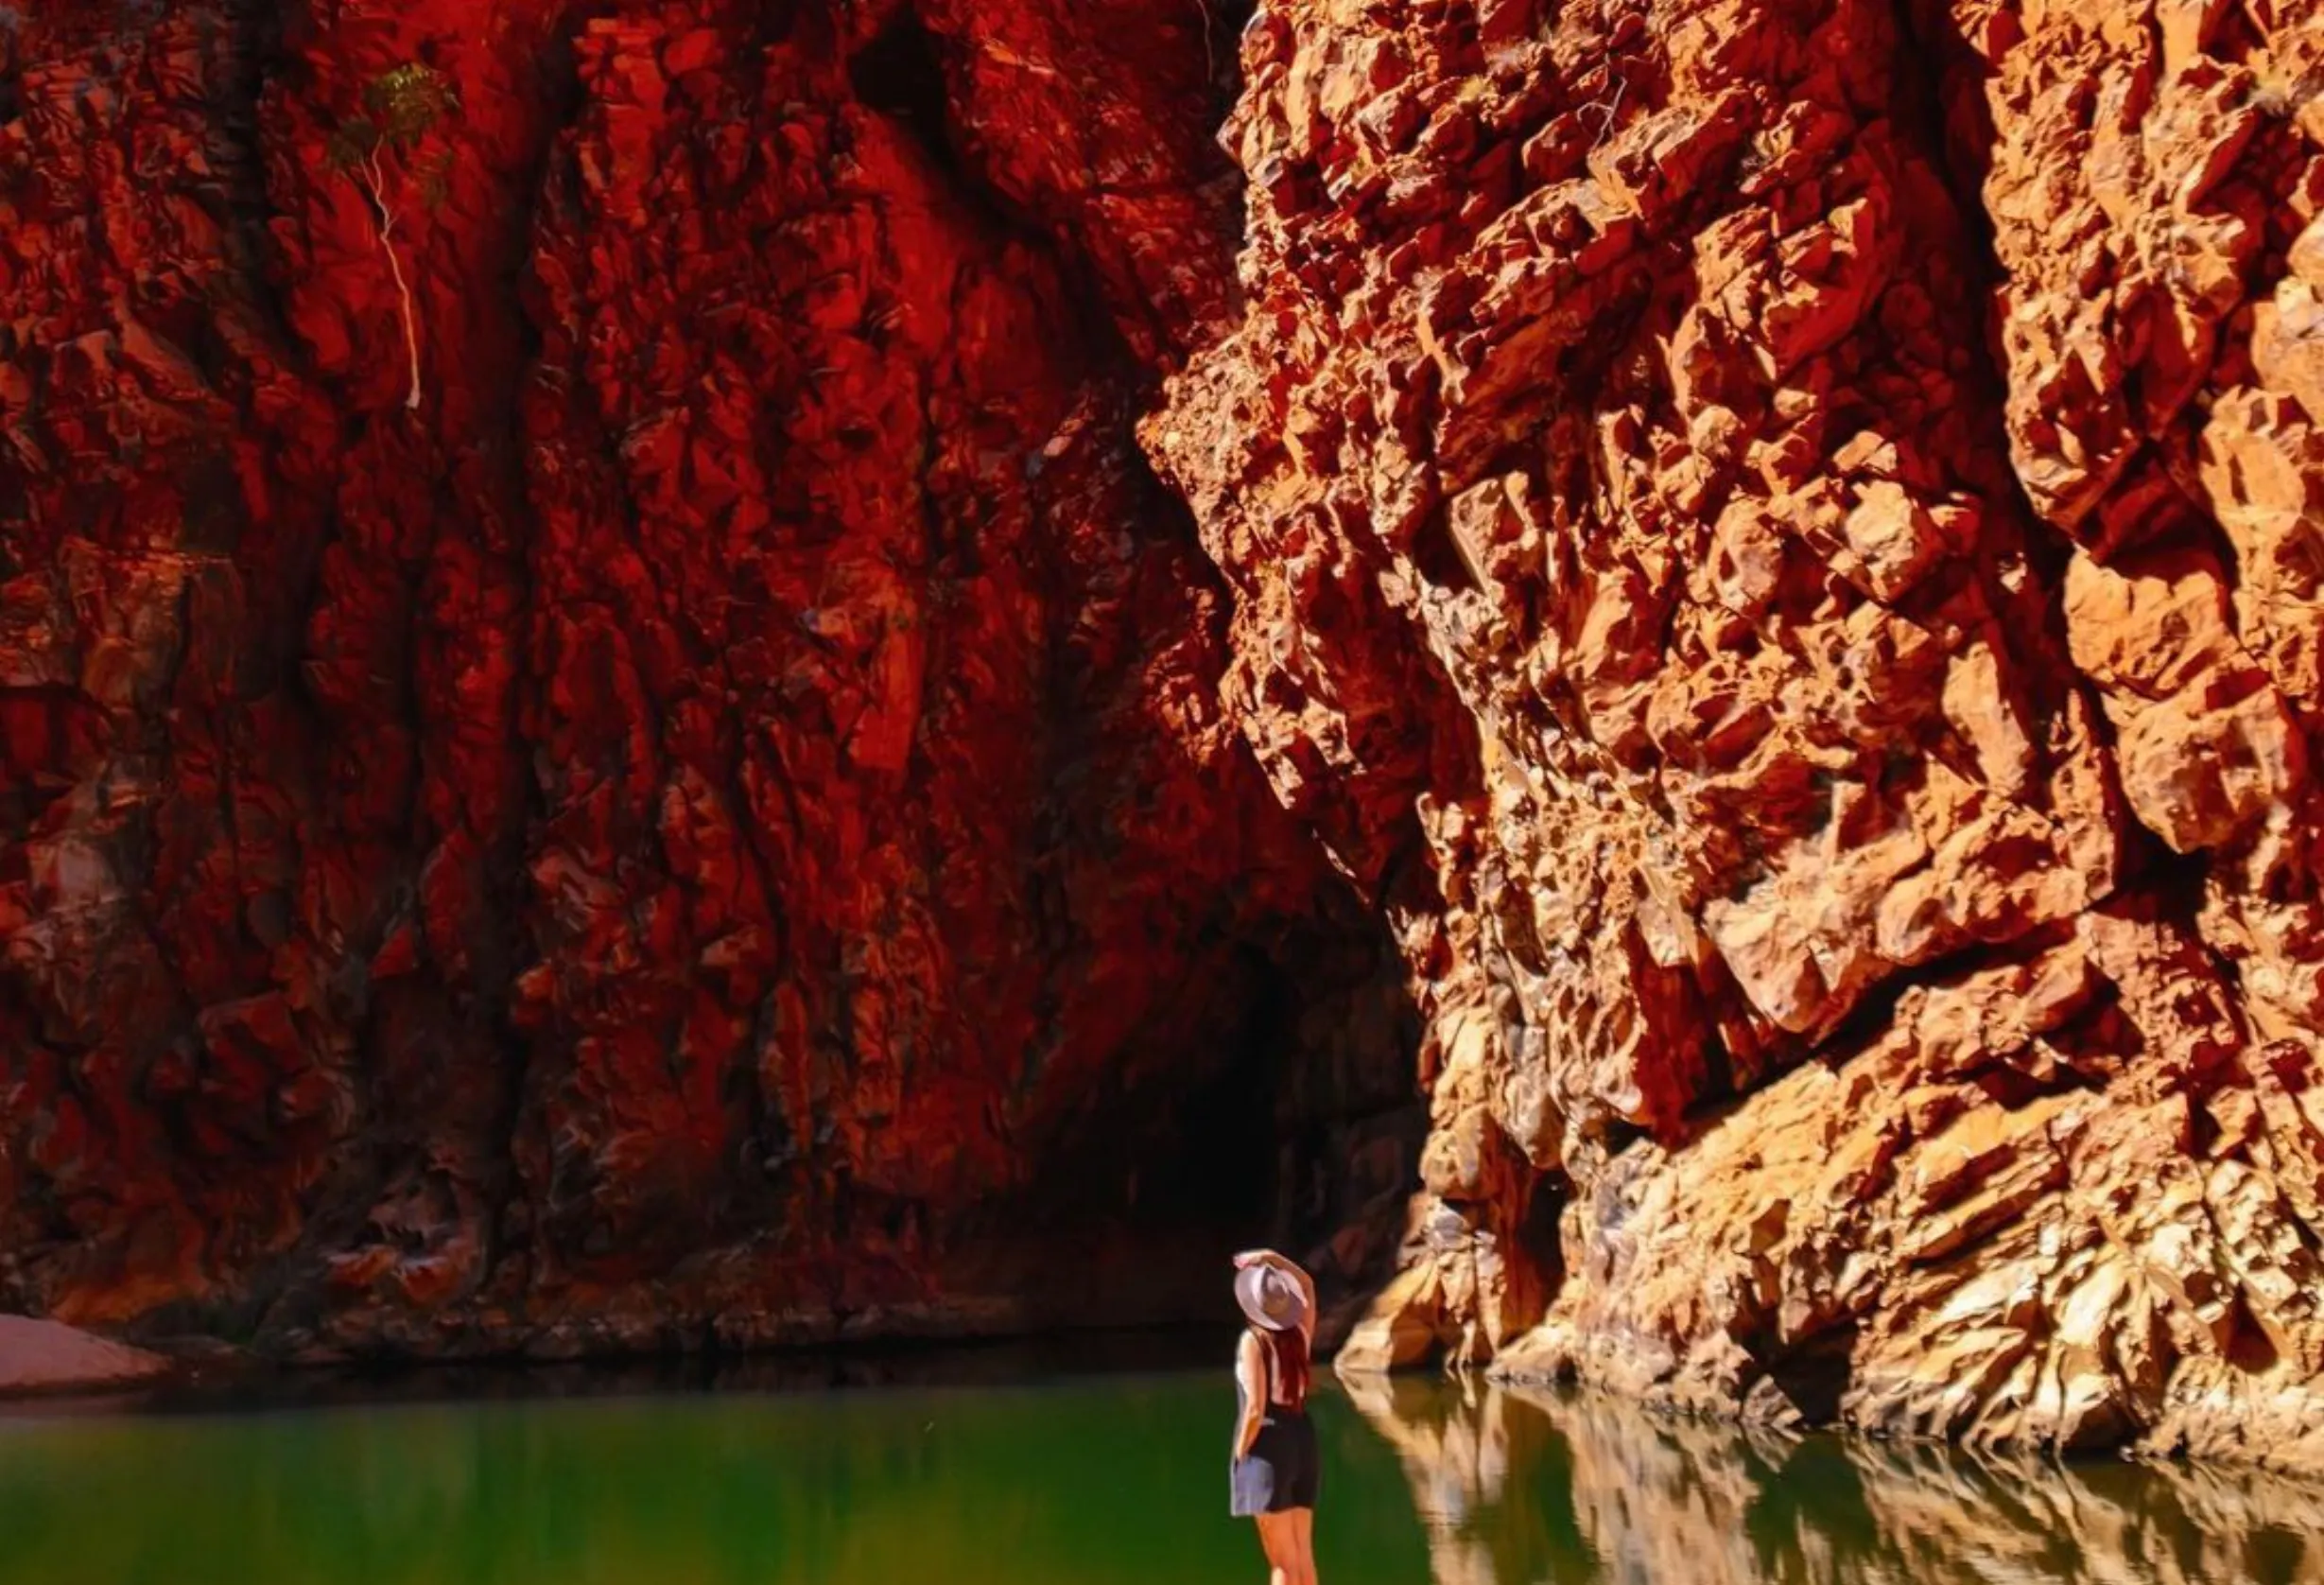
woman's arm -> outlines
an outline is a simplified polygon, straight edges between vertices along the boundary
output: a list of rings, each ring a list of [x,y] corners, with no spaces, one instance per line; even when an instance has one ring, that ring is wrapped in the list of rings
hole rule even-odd
[[[1240,1397],[1240,1414],[1234,1440],[1234,1456],[1239,1459],[1246,1455],[1261,1428],[1267,1396],[1259,1342],[1256,1335],[1245,1329],[1238,1346],[1235,1372]]]

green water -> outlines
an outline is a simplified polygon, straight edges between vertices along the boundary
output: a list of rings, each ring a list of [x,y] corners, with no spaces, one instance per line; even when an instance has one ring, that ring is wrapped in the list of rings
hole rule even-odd
[[[1225,1516],[1223,1450],[1232,1395],[1222,1372],[1166,1372],[992,1385],[353,1404],[231,1412],[23,1414],[0,1420],[0,1585],[1153,1585],[1265,1579],[1248,1525]],[[1316,1530],[1325,1585],[1533,1585],[1541,1581],[1713,1585],[1931,1581],[2255,1582],[2324,1581],[2324,1491],[2237,1472],[1982,1462],[1931,1450],[1761,1437],[1656,1419],[1599,1399],[1405,1382],[1393,1387],[1323,1391],[1315,1404],[1326,1472]]]

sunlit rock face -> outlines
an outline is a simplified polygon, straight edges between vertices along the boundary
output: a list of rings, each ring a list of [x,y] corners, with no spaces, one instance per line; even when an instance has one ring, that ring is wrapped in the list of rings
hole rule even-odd
[[[1232,298],[1237,183],[1214,139],[1231,51],[1194,5],[857,4],[24,0],[0,11],[0,1307],[299,1348],[544,1350],[984,1329],[1215,1307],[1231,1241],[1349,1226],[1343,1276],[1393,1253],[1414,1139],[1401,965],[1263,781],[1219,702],[1226,602],[1176,500],[1155,484],[1130,429],[1140,403]],[[391,143],[395,83],[427,88],[409,139]],[[1240,1166],[1209,1177],[1190,1166],[1209,1140]]]
[[[2324,1455],[2324,1092],[2314,746],[2324,629],[2324,393],[2315,355],[2324,279],[2324,28],[2313,7],[1823,3],[1277,0],[1244,33],[1242,94],[1223,136],[1248,179],[1242,315],[1178,375],[1141,432],[1236,594],[1225,697],[1277,793],[1390,917],[1413,971],[1433,1121],[1402,1270],[1346,1358],[1362,1367],[1448,1351],[1521,1374],[1574,1373],[1680,1405],[2033,1443],[2150,1443],[2313,1462]]]

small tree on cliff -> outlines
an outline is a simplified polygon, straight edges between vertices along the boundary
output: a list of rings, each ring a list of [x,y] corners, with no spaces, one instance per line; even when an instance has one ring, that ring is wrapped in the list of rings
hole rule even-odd
[[[414,168],[408,162],[426,134],[459,106],[456,92],[442,75],[424,63],[408,62],[386,71],[364,85],[363,114],[342,124],[331,137],[326,155],[331,168],[356,182],[368,197],[375,216],[378,244],[388,262],[398,293],[409,370],[408,409],[418,409],[422,400],[421,351],[415,300],[394,245],[394,233],[404,211],[404,193],[412,188],[423,204],[431,208],[442,200],[448,185],[449,151]]]

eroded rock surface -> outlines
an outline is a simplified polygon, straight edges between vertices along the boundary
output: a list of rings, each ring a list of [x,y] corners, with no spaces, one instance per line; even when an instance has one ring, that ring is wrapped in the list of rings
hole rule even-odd
[[[1215,1295],[1223,1246],[1267,1233],[1269,1194],[1293,1226],[1389,1225],[1342,1243],[1350,1276],[1392,1250],[1413,1138],[1399,968],[1257,775],[1218,701],[1225,603],[1177,504],[1155,484],[1131,434],[1137,403],[1231,299],[1236,182],[1210,136],[1224,97],[1198,7],[966,4],[142,4],[34,0],[0,19],[0,1302],[85,1322],[223,1332],[277,1349],[544,1351],[1131,1318]],[[425,85],[415,136],[382,145],[394,82]],[[1193,1141],[1216,1136],[1252,1184],[1205,1182]]]
[[[2323,34],[2313,8],[1960,4],[1278,0],[1252,19],[1227,141],[1249,180],[1244,315],[1178,377],[1142,433],[1237,593],[1227,698],[1278,794],[1389,913],[1415,974],[1433,1119],[1401,1275],[1346,1356],[1361,1367],[1449,1352],[1521,1374],[1574,1372],[1677,1404],[2038,1444],[2149,1443],[2312,1463],[2324,1456],[2324,1109],[2314,775],[2323,395],[2313,377]]]

